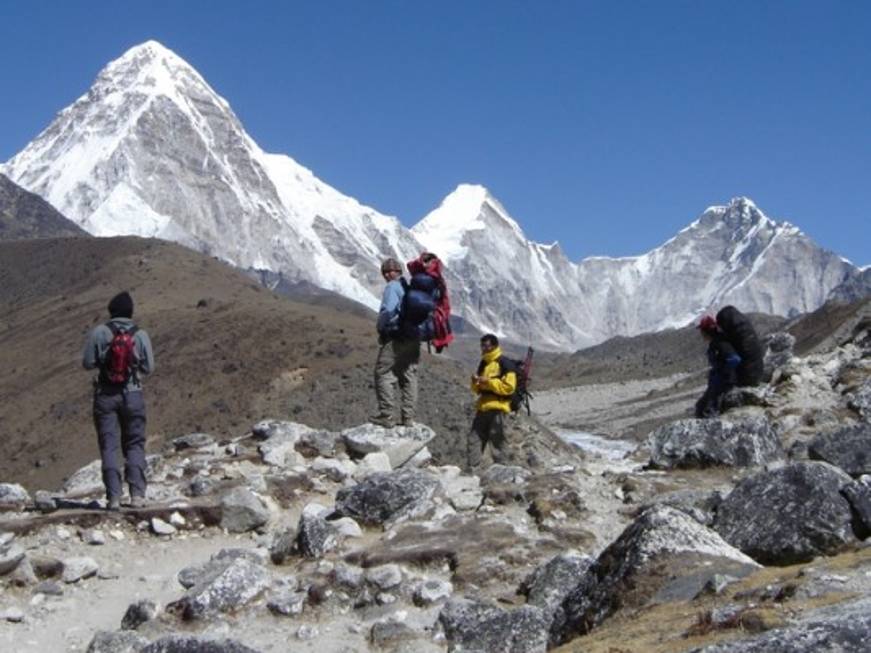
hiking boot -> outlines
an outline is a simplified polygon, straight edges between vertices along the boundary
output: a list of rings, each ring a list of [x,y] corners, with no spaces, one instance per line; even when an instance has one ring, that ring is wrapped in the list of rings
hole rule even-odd
[[[369,418],[369,422],[376,425],[380,426],[384,428],[392,428],[396,425],[392,417],[387,416],[377,415]]]
[[[116,497],[108,499],[106,507],[107,511],[117,512],[121,510],[120,498]]]
[[[146,498],[143,496],[132,496],[130,503],[131,508],[137,509],[146,507],[147,503],[146,502]]]

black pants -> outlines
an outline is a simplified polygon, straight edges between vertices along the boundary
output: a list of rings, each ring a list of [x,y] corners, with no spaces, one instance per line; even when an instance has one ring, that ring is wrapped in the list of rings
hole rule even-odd
[[[100,449],[102,477],[108,500],[122,496],[122,483],[119,454],[124,456],[124,477],[128,485],[131,496],[145,496],[146,490],[145,432],[146,420],[146,410],[142,391],[108,393],[99,391],[94,395],[93,414]]]
[[[488,445],[494,463],[503,464],[509,464],[509,455],[505,430],[505,421],[506,415],[503,411],[495,410],[476,413],[471,429],[467,437],[467,466],[469,470],[481,467],[484,452]]]

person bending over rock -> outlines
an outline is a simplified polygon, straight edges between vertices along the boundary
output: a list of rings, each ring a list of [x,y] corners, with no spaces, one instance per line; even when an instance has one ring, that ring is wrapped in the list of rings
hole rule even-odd
[[[741,358],[719,329],[716,321],[712,316],[706,315],[700,321],[698,328],[701,335],[708,344],[707,351],[707,356],[710,368],[706,390],[695,406],[695,416],[699,418],[716,417],[720,411],[720,398],[736,385],[737,375],[737,369],[741,362]]]

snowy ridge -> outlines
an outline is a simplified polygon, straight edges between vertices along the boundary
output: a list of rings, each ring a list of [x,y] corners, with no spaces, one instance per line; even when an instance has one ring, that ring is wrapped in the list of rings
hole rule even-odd
[[[244,269],[269,270],[290,282],[307,281],[376,309],[383,286],[378,263],[388,256],[408,261],[426,247],[444,259],[454,312],[480,329],[516,340],[556,349],[577,349],[612,337],[685,325],[705,312],[730,302],[745,310],[787,315],[817,309],[839,285],[860,293],[865,282],[848,283],[862,273],[846,260],[818,247],[793,225],[769,220],[749,198],[737,197],[724,206],[713,206],[662,245],[642,255],[622,258],[591,257],[576,263],[569,261],[557,243],[545,245],[528,240],[518,222],[483,185],[461,184],[412,229],[329,186],[287,155],[264,152],[248,135],[228,104],[189,64],[156,41],[134,47],[100,71],[92,87],[65,110],[23,150],[0,168],[12,181],[50,201],[62,213],[94,235],[138,235],[172,240],[221,258]]]
[[[496,219],[489,214],[484,199],[490,195],[477,187],[474,195],[461,186],[453,195],[461,194],[464,202],[445,202],[411,230],[428,249],[448,251],[452,267],[464,281],[464,288],[455,302],[469,321],[502,335],[559,349],[584,347],[611,337],[686,326],[705,312],[713,312],[727,304],[736,304],[744,310],[786,315],[813,310],[825,302],[832,290],[859,272],[853,265],[820,248],[791,223],[771,221],[749,198],[736,197],[727,205],[709,207],[695,220],[658,248],[634,257],[589,257],[577,263],[570,262],[559,249],[530,242],[521,231],[504,227],[502,217],[517,225],[507,214]],[[454,214],[445,214],[458,206]]]

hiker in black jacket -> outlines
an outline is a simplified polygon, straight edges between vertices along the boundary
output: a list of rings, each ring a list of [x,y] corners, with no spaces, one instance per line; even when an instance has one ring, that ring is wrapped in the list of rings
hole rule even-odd
[[[719,405],[721,396],[736,385],[737,376],[736,372],[741,362],[741,358],[729,342],[725,339],[713,317],[706,315],[701,320],[698,327],[703,338],[708,342],[707,355],[710,367],[708,377],[708,383],[705,392],[695,405],[695,416],[699,418],[716,417],[719,413]]]
[[[762,381],[764,369],[763,350],[756,331],[748,318],[733,306],[729,305],[721,309],[716,316],[716,322],[723,337],[729,342],[742,360],[737,369],[737,386],[756,386]]]

